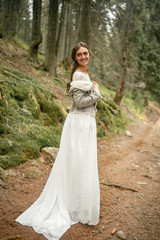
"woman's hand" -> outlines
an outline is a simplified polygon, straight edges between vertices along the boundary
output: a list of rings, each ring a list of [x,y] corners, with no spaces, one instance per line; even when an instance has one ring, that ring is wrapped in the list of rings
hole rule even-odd
[[[99,86],[97,82],[93,82],[93,86],[95,89],[95,90],[99,91]]]

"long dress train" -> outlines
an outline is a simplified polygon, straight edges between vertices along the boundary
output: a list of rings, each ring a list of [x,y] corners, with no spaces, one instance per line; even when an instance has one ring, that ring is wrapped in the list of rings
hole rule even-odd
[[[84,224],[95,225],[99,222],[99,209],[100,199],[99,184],[97,162],[97,147],[96,124],[95,117],[89,114],[81,113],[69,113],[65,121],[62,133],[59,151],[52,169],[46,184],[39,198],[23,213],[15,221],[24,225],[31,226],[37,233],[41,233],[49,240],[57,240],[69,229],[71,225],[80,222]]]

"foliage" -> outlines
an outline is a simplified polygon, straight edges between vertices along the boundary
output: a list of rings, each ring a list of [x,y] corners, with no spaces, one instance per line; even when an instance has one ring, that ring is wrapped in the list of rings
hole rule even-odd
[[[64,115],[59,106],[54,103],[55,98],[54,94],[53,94],[40,85],[40,83],[28,76],[20,72],[10,69],[1,67],[0,69],[2,73],[0,85],[1,97],[0,107],[1,111],[0,118],[1,122],[0,129],[0,134],[1,148],[0,152],[1,156],[0,161],[0,166],[5,168],[19,164],[23,162],[28,158],[33,158],[39,156],[40,148],[48,146],[53,146],[58,147],[62,128],[62,124],[64,119]],[[11,73],[10,77],[8,77],[8,73]]]
[[[96,0],[57,1],[44,1],[38,0],[42,8],[42,14],[38,13],[40,17],[35,21],[36,24],[41,21],[41,31],[43,36],[43,40],[39,50],[45,55],[37,55],[45,64],[45,69],[54,73],[60,61],[66,69],[70,69],[71,61],[70,55],[72,47],[77,41],[86,41],[92,53],[90,68],[92,77],[94,81],[102,82],[109,88],[116,90],[117,102],[121,100],[125,92],[124,89],[130,89],[132,85],[132,92],[138,88],[144,91],[150,91],[156,100],[160,102],[160,67],[159,69],[160,57],[159,51],[160,47],[160,40],[159,36],[160,28],[160,2],[157,0],[119,0],[102,0],[94,1]],[[17,1],[13,5],[12,1],[1,1],[0,12],[0,36],[5,39],[12,39],[19,46],[26,50],[26,46],[17,38],[21,39],[25,42],[32,44],[31,40],[34,35],[36,41],[38,36],[36,31],[40,28],[40,24],[34,28],[34,7],[31,1]],[[39,49],[35,40],[35,51]],[[39,8],[35,7],[36,13]]]
[[[100,87],[100,91],[103,97],[102,99],[98,101],[97,108],[97,123],[98,129],[97,136],[101,138],[106,137],[108,131],[115,133],[121,132],[125,130],[125,126],[127,122],[127,120],[124,116],[121,110],[111,99],[113,98],[113,94],[114,92],[108,89],[103,85],[101,83]]]
[[[98,119],[97,120],[99,128],[98,129],[98,136],[105,136],[105,130],[107,129],[111,131],[116,133],[125,129],[125,120],[122,115],[120,109],[110,100],[99,100],[97,106],[97,111],[98,109],[97,115]]]

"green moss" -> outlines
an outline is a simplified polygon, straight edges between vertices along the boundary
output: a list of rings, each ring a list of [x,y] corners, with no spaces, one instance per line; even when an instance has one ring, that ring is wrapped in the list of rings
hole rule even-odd
[[[22,163],[28,158],[39,157],[40,149],[47,146],[53,146],[58,147],[59,145],[61,131],[64,118],[64,115],[59,106],[54,102],[55,98],[54,94],[50,92],[46,89],[38,82],[30,77],[23,74],[23,73],[7,68],[1,68],[1,72],[3,73],[3,81],[0,81],[1,98],[0,105],[0,116],[1,120],[0,129],[0,134],[1,148],[0,152],[1,156],[0,161],[0,167],[7,168]],[[9,76],[8,72],[14,74],[15,78],[13,75]]]
[[[105,98],[102,99],[104,100],[99,100],[97,106],[97,114],[98,136],[100,137],[104,137],[106,134],[106,130],[108,129],[112,132],[116,132],[116,133],[124,130],[126,122],[118,106],[114,104],[111,100],[105,100]]]
[[[106,136],[106,132],[104,128],[100,127],[99,129],[98,127],[97,133],[97,137],[102,138]]]
[[[13,38],[12,42],[14,42],[12,43],[19,47],[27,51],[29,50],[29,46],[20,39],[18,38]]]

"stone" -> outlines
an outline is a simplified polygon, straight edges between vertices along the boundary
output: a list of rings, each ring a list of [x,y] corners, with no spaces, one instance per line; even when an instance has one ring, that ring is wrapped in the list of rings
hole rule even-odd
[[[31,163],[32,167],[33,166],[39,167],[39,165],[37,161],[36,160],[32,160]]]
[[[47,147],[42,149],[41,148],[41,152],[47,155],[47,160],[50,162],[56,161],[55,160],[58,152],[58,148],[52,147]]]
[[[132,135],[130,131],[128,130],[126,130],[125,134],[127,135],[125,136],[132,137]]]
[[[111,233],[113,236],[116,232],[117,230],[118,229],[114,228]]]
[[[39,162],[44,163],[45,161],[44,157],[42,156],[41,155],[38,159]]]
[[[147,185],[147,183],[145,182],[137,182],[137,184],[142,185]]]
[[[124,233],[122,232],[124,231],[119,231],[116,233],[119,238],[122,239],[126,239],[126,237]]]

